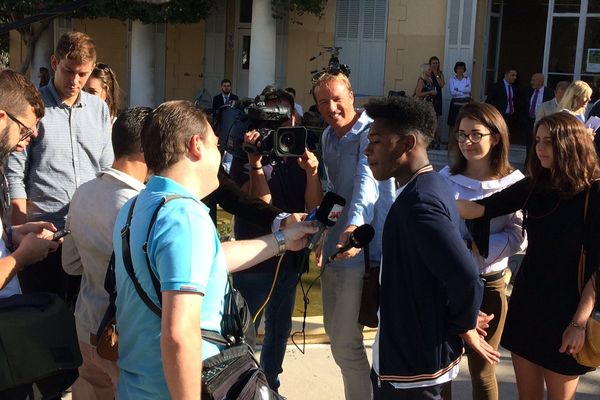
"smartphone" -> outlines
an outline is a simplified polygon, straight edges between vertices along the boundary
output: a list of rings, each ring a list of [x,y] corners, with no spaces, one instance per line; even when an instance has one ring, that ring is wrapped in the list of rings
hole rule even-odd
[[[52,240],[55,241],[56,241],[71,233],[71,231],[66,229],[62,229],[64,230],[60,230],[54,233]]]

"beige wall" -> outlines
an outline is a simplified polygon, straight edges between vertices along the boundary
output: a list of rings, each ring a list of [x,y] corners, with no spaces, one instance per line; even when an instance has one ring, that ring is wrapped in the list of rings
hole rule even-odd
[[[224,77],[225,77],[231,80],[235,80],[234,73],[234,45],[232,45],[236,40],[237,35],[236,28],[236,20],[237,16],[236,9],[236,0],[227,0],[226,19],[226,36],[225,40],[226,46],[225,52],[224,73]]]
[[[197,92],[203,85],[203,66],[202,62],[204,55],[204,48],[205,42],[204,35],[205,25],[203,21],[195,24],[171,24],[167,25],[166,45],[166,68],[165,100],[179,99],[193,101]]]
[[[87,33],[95,42],[97,54],[97,62],[101,62],[110,66],[116,74],[122,97],[119,107],[124,109],[127,104],[127,88],[129,87],[128,60],[128,22],[105,18],[100,18],[96,19],[87,19],[73,20],[73,30]]]
[[[288,32],[288,55],[286,75],[287,86],[293,87],[297,93],[297,100],[306,111],[314,102],[309,92],[312,86],[310,71],[322,68],[327,65],[329,57],[326,53],[312,62],[308,61],[311,57],[315,56],[321,51],[323,46],[333,46],[334,42],[336,1],[328,0],[324,17],[320,19],[314,16],[305,15],[300,17],[294,17],[302,24],[294,23],[290,17]]]
[[[413,92],[418,77],[420,64],[428,61],[429,57],[436,54],[443,61],[447,0],[389,0],[388,33],[386,52],[384,94],[391,90],[405,90],[409,96]],[[309,92],[311,88],[310,71],[324,67],[329,59],[326,54],[311,62],[308,61],[310,57],[317,55],[323,46],[332,46],[334,42],[336,2],[329,0],[327,4],[324,17],[320,19],[313,16],[303,16],[299,18],[301,25],[290,22],[289,28],[288,45],[287,85],[296,89],[299,102],[307,109],[313,102]],[[365,98],[356,104],[359,105],[369,99]]]
[[[388,35],[386,58],[385,81],[384,94],[391,90],[404,90],[408,95],[412,95],[418,78],[420,74],[420,65],[427,62],[431,56],[436,56],[440,59],[443,66],[447,4],[447,0],[389,0]]]
[[[21,64],[24,59],[26,55],[26,47],[21,39],[21,35],[15,30],[11,30],[9,36],[9,47],[10,63],[9,65],[11,69],[16,70],[20,68]]]

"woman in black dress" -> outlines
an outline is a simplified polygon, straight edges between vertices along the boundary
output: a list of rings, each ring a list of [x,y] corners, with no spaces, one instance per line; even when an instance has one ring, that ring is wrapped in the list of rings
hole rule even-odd
[[[579,376],[591,369],[577,363],[571,355],[581,350],[585,337],[585,327],[600,294],[597,286],[600,264],[600,169],[591,134],[575,117],[567,113],[556,113],[540,120],[534,128],[536,144],[529,156],[528,168],[530,176],[495,194],[476,203],[458,201],[461,217],[471,219],[482,217],[486,219],[511,213],[519,209],[524,211],[524,227],[527,232],[529,244],[514,285],[501,345],[511,351],[519,395],[523,399],[543,399],[545,381],[549,399],[574,399]],[[582,242],[588,251],[583,296],[578,290],[578,266]],[[584,223],[584,202],[589,191],[589,201],[587,216]]]

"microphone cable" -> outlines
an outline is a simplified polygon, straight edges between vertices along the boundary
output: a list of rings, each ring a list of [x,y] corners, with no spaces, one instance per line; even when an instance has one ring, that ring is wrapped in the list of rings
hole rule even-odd
[[[325,262],[321,268],[321,270],[317,277],[311,281],[305,292],[304,286],[301,278],[302,274],[298,277],[298,281],[296,285],[300,284],[304,306],[303,309],[303,314],[302,327],[300,331],[293,332],[291,335],[292,342],[297,349],[303,354],[305,354],[306,336],[305,336],[307,313],[308,305],[310,302],[308,295],[311,289],[315,285],[316,281],[320,279],[328,263],[329,262]],[[295,336],[300,334],[302,335],[302,348],[296,343]],[[304,265],[307,258],[311,251],[305,251],[302,260]],[[324,240],[323,238],[320,240]]]
[[[255,314],[252,319],[253,323],[256,323],[256,320],[260,314],[264,309],[270,300],[274,290],[278,276],[282,261],[285,255],[285,253],[278,257],[278,260],[274,276],[270,290],[263,304],[259,308]]]

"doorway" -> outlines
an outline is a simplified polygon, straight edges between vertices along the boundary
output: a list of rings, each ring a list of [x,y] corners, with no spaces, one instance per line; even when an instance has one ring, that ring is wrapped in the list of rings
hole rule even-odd
[[[250,56],[251,29],[247,28],[237,28],[237,36],[235,56],[234,60],[235,64],[235,85],[233,90],[240,98],[240,99],[248,97],[249,78]]]

